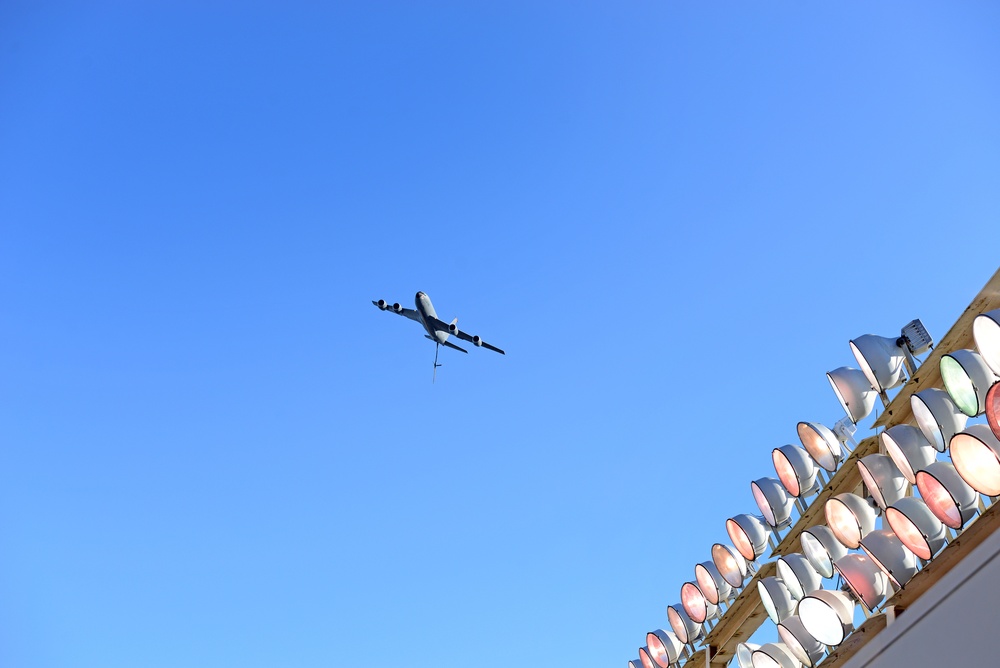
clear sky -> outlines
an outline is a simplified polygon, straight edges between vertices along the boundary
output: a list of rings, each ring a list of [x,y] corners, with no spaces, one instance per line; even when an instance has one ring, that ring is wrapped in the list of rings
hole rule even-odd
[[[891,335],[919,316],[938,341],[1000,264],[1000,10],[995,3],[537,3],[300,3],[56,3],[0,2],[0,665],[22,668],[405,667],[621,667],[654,628],[734,513],[754,511],[749,480],[772,473],[770,449],[795,440],[795,422],[843,417],[823,372],[853,362],[847,340],[863,333]],[[378,297],[411,306],[417,289],[430,293],[439,314],[509,353],[442,351],[436,384],[430,384],[434,349],[416,324],[373,308]]]

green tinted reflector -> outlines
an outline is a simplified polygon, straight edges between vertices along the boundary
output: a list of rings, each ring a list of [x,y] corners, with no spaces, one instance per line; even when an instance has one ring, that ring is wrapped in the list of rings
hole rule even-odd
[[[941,358],[940,369],[943,382],[948,393],[962,412],[969,416],[974,416],[978,414],[978,398],[972,381],[960,364],[953,358],[947,355]]]

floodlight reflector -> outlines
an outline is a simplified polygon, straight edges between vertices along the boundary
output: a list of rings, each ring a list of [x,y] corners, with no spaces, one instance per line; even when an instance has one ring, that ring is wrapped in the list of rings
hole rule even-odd
[[[1000,382],[993,385],[987,393],[986,404],[986,415],[988,424],[996,437],[1000,440]]]
[[[973,322],[973,336],[978,350],[984,361],[995,374],[1000,376],[1000,308],[976,316]]]
[[[774,576],[769,576],[758,581],[758,592],[765,609],[770,619],[776,624],[791,615],[795,608],[795,603],[788,589],[780,579]]]
[[[962,349],[943,355],[940,361],[941,376],[946,390],[960,410],[969,417],[974,417],[983,413],[985,409],[985,399],[987,391],[998,379],[979,354],[971,349]]]
[[[659,630],[647,633],[647,647],[649,651],[649,655],[659,668],[669,668],[678,661],[684,646],[672,631],[668,631],[661,629]]]
[[[976,514],[978,498],[977,492],[963,480],[952,463],[940,461],[931,464],[917,474],[917,487],[921,496],[933,514],[947,526],[953,529],[959,529]]]
[[[841,367],[827,373],[827,378],[841,406],[852,422],[856,424],[871,413],[874,407],[876,394],[870,382],[860,370],[849,367]]]
[[[855,603],[850,594],[842,591],[833,591],[821,589],[807,596],[800,601],[798,611],[801,622],[808,633],[821,643],[832,647],[841,644],[847,635],[853,628],[854,607]]]
[[[942,522],[932,514],[924,501],[917,497],[905,497],[897,501],[886,510],[885,517],[892,530],[907,548],[922,560],[929,560],[944,545],[946,538],[946,531]]]
[[[685,582],[681,588],[681,601],[684,609],[695,623],[702,624],[710,619],[714,619],[718,614],[718,609],[716,605],[709,602],[695,582]]]
[[[827,524],[841,543],[848,548],[855,549],[859,547],[862,538],[874,529],[875,515],[873,508],[862,498],[852,493],[841,493],[829,499],[826,503],[824,509]]]
[[[945,452],[952,436],[965,428],[968,418],[959,408],[946,391],[936,388],[929,388],[913,394],[910,399],[912,412],[919,428],[922,433],[938,452]]]
[[[639,647],[639,658],[642,664],[643,668],[658,668],[652,660],[648,648],[646,647]]]
[[[915,555],[909,550],[893,532],[888,529],[880,529],[870,533],[861,541],[861,547],[877,566],[882,569],[896,587],[903,587],[917,571],[917,563]]]
[[[727,533],[742,556],[748,561],[753,561],[763,553],[767,546],[767,538],[771,531],[770,527],[766,524],[763,517],[741,514],[727,520],[726,525]],[[724,570],[720,565],[720,571]]]
[[[800,668],[800,663],[785,644],[780,643],[766,643],[752,653],[752,664],[753,668]]]
[[[822,525],[817,525],[804,530],[800,538],[803,553],[815,569],[825,578],[832,578],[835,574],[833,562],[848,553],[847,549],[839,540],[828,526]]]
[[[632,659],[627,662],[627,668],[643,668],[642,664],[640,659]]]
[[[786,526],[790,523],[792,509],[794,505],[794,498],[789,495],[779,481],[775,478],[765,477],[752,482],[751,487],[754,498],[766,522],[771,528],[776,529]]]
[[[863,481],[878,506],[883,510],[889,505],[905,495],[907,483],[903,475],[894,463],[890,456],[881,454],[873,454],[862,458],[858,462],[858,467]]]
[[[717,543],[712,546],[712,558],[714,564],[728,585],[735,589],[741,587],[747,575],[748,566],[746,560],[738,550],[731,546]]]
[[[752,659],[752,653],[760,647],[760,645],[753,643],[749,643],[739,642],[736,647],[736,658],[739,668],[753,668]]]
[[[805,629],[798,615],[792,615],[777,625],[778,633],[781,640],[788,648],[796,659],[808,668],[813,668],[822,658],[824,651],[823,645],[817,640]]]
[[[979,424],[970,426],[964,431],[954,436],[951,441],[951,458],[957,471],[966,482],[979,493],[991,496],[1000,496],[1000,442],[988,425]]]
[[[792,445],[785,445],[772,450],[772,460],[779,479],[786,491],[793,497],[800,497],[816,490],[818,486],[817,474],[818,468],[815,462],[803,448]]]
[[[776,567],[778,576],[788,589],[793,599],[797,601],[806,595],[821,588],[822,576],[804,555],[799,553],[791,553],[780,557],[777,561]]]
[[[862,371],[873,388],[880,392],[884,392],[901,384],[906,381],[904,369],[905,354],[902,347],[903,339],[883,337],[867,334],[850,341],[851,350],[860,366]]]
[[[840,443],[832,430],[821,424],[810,422],[798,422],[797,427],[797,434],[803,446],[817,464],[829,472],[834,472],[842,458],[842,449]]]
[[[865,554],[851,553],[838,560],[834,565],[857,598],[871,612],[884,601],[889,592],[888,576],[872,559]]]
[[[723,576],[713,561],[699,563],[695,567],[696,582],[699,588],[709,603],[717,605],[734,597],[734,593],[732,587]]]
[[[703,628],[701,624],[695,622],[686,612],[682,606],[675,604],[667,607],[667,614],[670,625],[675,634],[680,641],[685,644],[690,644],[697,640],[702,634]]]
[[[879,435],[882,446],[909,484],[916,484],[916,472],[924,468],[935,460],[937,451],[918,428],[907,424],[899,424],[885,430]]]

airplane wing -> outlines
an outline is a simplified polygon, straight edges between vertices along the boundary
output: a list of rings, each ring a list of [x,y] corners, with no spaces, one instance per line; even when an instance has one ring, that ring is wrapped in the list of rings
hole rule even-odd
[[[430,321],[436,330],[448,333],[457,337],[462,340],[470,342],[479,347],[483,347],[501,354],[505,355],[504,351],[484,341],[479,336],[470,335],[456,328],[452,330],[451,325],[433,317]]]
[[[373,305],[377,306],[380,310],[392,312],[403,316],[415,321],[419,322],[421,321],[417,310],[402,307],[398,303],[390,304],[383,300],[373,301]],[[447,325],[444,326],[447,330]]]

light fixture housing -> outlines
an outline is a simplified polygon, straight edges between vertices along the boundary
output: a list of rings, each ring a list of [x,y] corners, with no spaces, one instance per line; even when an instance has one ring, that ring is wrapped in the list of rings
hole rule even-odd
[[[841,367],[827,373],[827,378],[841,406],[854,425],[869,415],[873,410],[877,394],[870,381],[863,372],[851,367]]]
[[[667,607],[667,615],[671,628],[679,640],[685,644],[691,644],[701,637],[703,630],[702,624],[696,623],[686,612],[681,605],[675,604]]]
[[[884,511],[886,507],[905,495],[907,488],[907,481],[895,464],[890,456],[876,453],[862,458],[857,463],[862,479],[877,505]]]
[[[702,624],[709,620],[718,616],[718,609],[717,605],[710,603],[696,583],[692,582],[685,582],[681,588],[681,602],[684,609],[692,620],[698,624]]]
[[[977,513],[978,494],[959,474],[952,463],[942,461],[934,462],[917,473],[917,486],[919,493],[933,514],[947,526],[953,529],[959,529]]]
[[[856,494],[850,493],[841,493],[829,499],[826,503],[824,509],[827,524],[840,542],[849,549],[858,549],[862,538],[874,529],[876,516],[874,510],[870,504]]]
[[[881,393],[903,384],[906,380],[904,364],[906,357],[903,347],[905,344],[902,338],[890,338],[867,334],[852,339],[849,343],[853,354],[860,366],[862,371],[873,388]]]
[[[627,662],[627,668],[644,668],[641,662],[641,659],[632,659]]]
[[[983,360],[996,375],[1000,376],[1000,308],[977,315],[973,322],[973,335],[976,346]]]
[[[695,567],[696,582],[699,588],[709,603],[718,605],[735,597],[733,587],[729,584],[713,561],[699,563]]]
[[[648,648],[646,647],[640,647],[638,651],[640,661],[643,667],[644,668],[658,668],[652,660]]]
[[[921,432],[938,452],[945,452],[953,435],[961,431],[965,428],[968,418],[959,408],[946,391],[936,388],[929,388],[913,394],[910,399],[912,413]]]
[[[775,448],[772,452],[772,461],[779,479],[788,494],[794,497],[801,497],[817,490],[819,486],[818,473],[818,467],[810,455],[801,447],[789,444]]]
[[[821,588],[822,576],[804,555],[799,553],[789,553],[779,558],[776,563],[777,575],[786,586],[794,600],[798,601],[808,594]]]
[[[916,572],[918,567],[916,557],[900,540],[890,529],[881,529],[870,532],[861,542],[861,548],[886,575],[896,587],[903,587]]]
[[[712,559],[714,564],[725,581],[735,590],[741,587],[748,574],[748,568],[747,561],[735,547],[719,543],[715,543],[711,549]]]
[[[726,525],[727,533],[741,555],[748,561],[753,561],[763,553],[767,546],[767,540],[771,530],[763,517],[746,514],[740,514],[727,520]],[[720,566],[720,571],[724,570]]]
[[[985,412],[985,401],[987,392],[998,379],[979,354],[971,349],[961,349],[942,355],[940,362],[940,372],[946,390],[960,410],[969,417],[977,416]]]
[[[953,436],[951,442],[951,459],[962,478],[976,491],[987,496],[1000,496],[1000,441],[988,425],[976,424]]]
[[[806,630],[798,615],[792,615],[777,625],[779,637],[799,662],[808,668],[813,668],[822,659],[824,652],[824,646]]]
[[[801,622],[808,633],[821,643],[833,647],[839,645],[854,628],[853,624],[855,600],[848,592],[821,589],[803,598],[799,603],[798,612]]]
[[[800,540],[803,554],[820,575],[825,578],[832,578],[835,574],[833,563],[847,553],[847,549],[839,540],[830,528],[824,525],[818,525],[805,529],[801,535]]]
[[[898,500],[887,509],[884,516],[892,530],[905,546],[918,557],[926,561],[932,558],[944,544],[946,539],[945,525],[934,515],[922,499],[910,496]]]
[[[917,472],[936,460],[937,451],[934,447],[917,427],[907,424],[899,424],[882,431],[879,436],[882,447],[888,454],[909,484],[915,484]]]
[[[885,600],[890,591],[888,575],[866,554],[850,553],[835,562],[835,567],[860,602],[871,612]]]
[[[660,629],[648,633],[646,638],[649,655],[659,668],[670,668],[677,663],[683,650],[683,645],[672,631]]]
[[[759,596],[770,619],[776,624],[794,613],[796,603],[785,584],[778,577],[770,576],[760,579],[757,584]]]
[[[738,667],[741,668],[753,668],[752,659],[752,653],[760,647],[760,644],[741,642],[737,644],[735,653]]]
[[[752,653],[752,664],[753,668],[800,668],[800,664],[788,647],[783,643],[766,643]]]
[[[819,466],[829,472],[835,471],[843,456],[842,446],[831,429],[819,423],[807,422],[799,422],[796,428],[799,439],[805,449]]]
[[[751,487],[754,498],[767,524],[773,529],[777,529],[787,526],[791,523],[791,512],[794,505],[794,497],[790,496],[777,478],[765,477],[756,480],[751,483]]]

